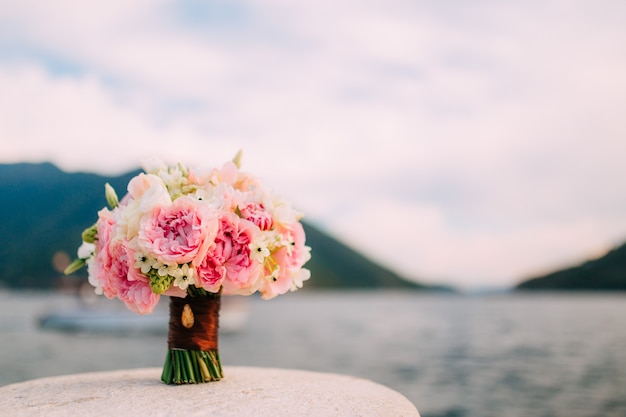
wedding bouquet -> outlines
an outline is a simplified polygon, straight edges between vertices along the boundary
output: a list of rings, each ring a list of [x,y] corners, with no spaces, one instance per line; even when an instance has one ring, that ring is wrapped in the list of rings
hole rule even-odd
[[[222,373],[217,347],[217,319],[221,295],[250,295],[258,291],[263,299],[268,299],[300,288],[311,273],[302,267],[310,258],[310,248],[305,245],[305,234],[300,220],[301,214],[291,208],[289,203],[263,186],[256,178],[239,170],[240,152],[235,159],[219,168],[207,169],[151,163],[144,167],[145,171],[130,180],[127,193],[120,201],[111,185],[105,184],[105,194],[109,207],[99,210],[97,222],[83,232],[77,259],[66,270],[67,275],[87,265],[90,284],[94,286],[96,293],[122,300],[129,309],[140,314],[152,313],[161,295],[170,296],[170,327],[168,341],[169,348],[161,380],[167,383],[195,383],[221,379]]]

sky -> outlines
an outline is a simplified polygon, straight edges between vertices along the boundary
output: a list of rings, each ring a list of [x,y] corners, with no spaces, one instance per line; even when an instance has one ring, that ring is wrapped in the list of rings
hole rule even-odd
[[[125,173],[151,157],[194,165],[219,166],[243,149],[243,169],[254,174],[295,204],[308,221],[411,280],[469,288],[512,286],[526,278],[599,256],[626,240],[626,29],[626,2],[601,0],[592,2],[515,0],[508,1],[314,0],[201,1],[197,0],[0,1],[0,163],[51,161],[68,172],[87,171],[110,175]]]

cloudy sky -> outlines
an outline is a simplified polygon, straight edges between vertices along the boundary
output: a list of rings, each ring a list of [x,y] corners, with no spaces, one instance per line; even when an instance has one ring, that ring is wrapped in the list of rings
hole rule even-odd
[[[0,163],[50,160],[65,170],[118,174],[136,167],[148,156],[194,164],[219,165],[243,148],[243,166],[290,199],[315,224],[411,279],[469,287],[514,285],[520,279],[598,255],[626,239],[626,1],[569,2],[556,0],[518,1],[305,0],[209,1],[194,0],[20,1],[0,0]]]

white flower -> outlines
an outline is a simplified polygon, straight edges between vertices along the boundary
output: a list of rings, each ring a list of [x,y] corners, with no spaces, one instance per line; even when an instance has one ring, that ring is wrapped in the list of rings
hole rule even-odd
[[[275,282],[276,281],[278,280],[280,271],[280,266],[274,263],[272,266],[271,274],[265,277],[268,279]]]
[[[302,218],[302,213],[299,212],[293,209],[290,203],[285,200],[278,194],[271,192],[266,192],[263,196],[262,203],[267,210],[270,211],[275,221],[284,224],[290,224],[295,222]]]
[[[285,240],[284,236],[280,243],[281,245],[286,247],[287,249],[287,253],[291,256],[293,252],[293,250],[295,243],[292,235],[289,234]]]
[[[274,230],[263,231],[264,238],[270,251],[276,250],[275,249],[286,245],[286,240],[285,242],[282,234]]]
[[[224,205],[224,198],[218,193],[216,188],[211,186],[203,186],[203,187],[195,189],[193,196],[200,201],[201,201],[209,207],[216,210],[221,210]]]
[[[259,238],[249,244],[250,252],[250,257],[254,260],[262,264],[264,263],[265,258],[269,257],[271,253],[269,247],[268,247],[271,243],[270,237],[268,233],[260,233]]]
[[[183,290],[186,290],[189,285],[195,285],[195,270],[187,264],[183,264],[183,265],[176,269],[173,274],[175,278],[174,285]]]
[[[151,258],[139,251],[137,251],[134,256],[135,260],[134,267],[140,269],[143,274],[147,274],[153,267],[157,261],[155,259]],[[159,268],[154,268],[157,269]]]
[[[162,277],[167,276],[174,276],[178,268],[178,264],[170,264],[164,263],[157,261],[154,263],[151,268],[157,270],[158,275]]]
[[[188,176],[188,170],[182,164],[158,170],[157,174],[163,181],[172,197],[178,196],[186,194],[185,190],[188,183],[187,174]]]
[[[162,170],[167,170],[167,166],[164,162],[157,158],[152,157],[150,158],[145,158],[141,164],[143,168],[146,173],[156,174]]]
[[[77,254],[79,259],[85,259],[89,258],[94,255],[95,245],[92,243],[83,242],[81,246],[78,248],[78,252]]]
[[[290,291],[295,291],[298,289],[303,287],[303,281],[305,281],[309,279],[311,275],[310,270],[306,269],[307,268],[303,268],[299,270],[294,272],[291,278],[292,278],[291,288]]]
[[[172,201],[167,189],[166,185],[159,177],[150,175],[145,175],[145,184],[141,184],[148,187],[142,190],[137,190],[141,193],[139,209],[142,213],[150,212],[154,207],[171,205]]]

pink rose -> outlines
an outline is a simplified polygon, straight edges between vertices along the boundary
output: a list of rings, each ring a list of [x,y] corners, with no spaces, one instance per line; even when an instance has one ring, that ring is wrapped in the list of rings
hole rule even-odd
[[[205,203],[188,196],[182,196],[175,200],[172,205],[167,207],[157,206],[153,211],[142,218],[138,235],[138,243],[139,247],[159,261],[165,263],[173,263],[182,264],[191,262],[195,265],[201,263],[214,240],[217,232],[218,224],[216,214]]]
[[[252,203],[239,204],[239,210],[243,219],[250,221],[259,227],[263,231],[272,229],[273,225],[273,219],[270,213],[267,212],[262,204]]]
[[[221,216],[218,230],[214,245],[210,248],[205,259],[196,269],[199,285],[208,291],[217,292],[222,285],[224,294],[251,294],[256,290],[256,286],[261,270],[261,265],[250,257],[250,245],[260,230],[252,223],[240,218],[233,213],[227,212]]]

